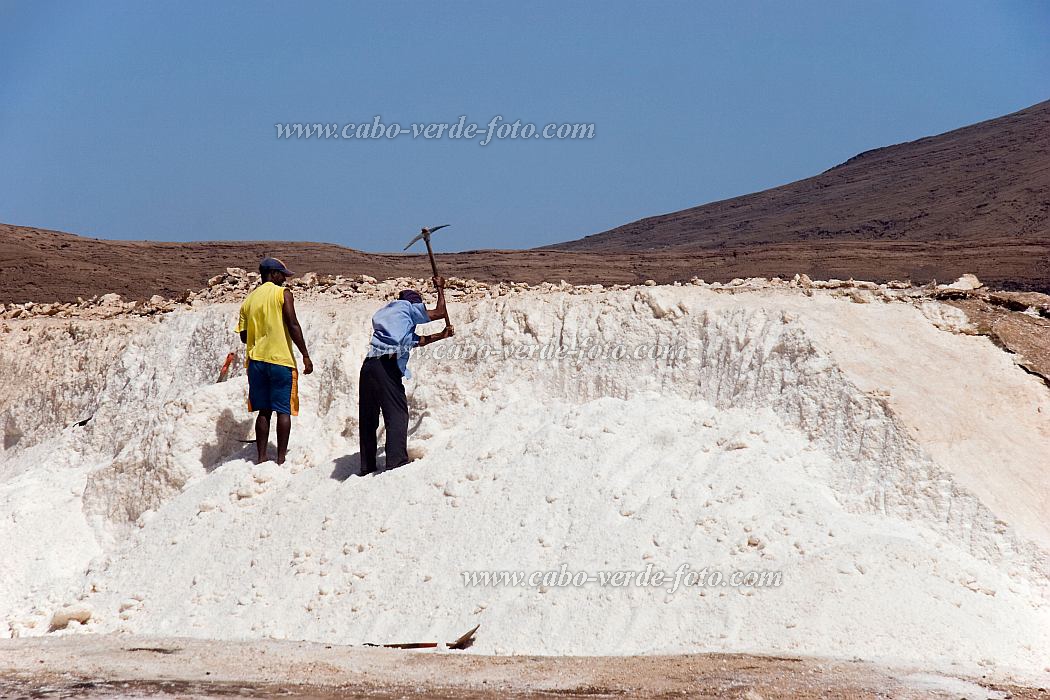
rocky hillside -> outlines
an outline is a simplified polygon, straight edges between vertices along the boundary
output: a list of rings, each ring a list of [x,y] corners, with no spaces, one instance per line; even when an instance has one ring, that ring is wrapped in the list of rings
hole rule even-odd
[[[1015,113],[923,139],[864,152],[819,175],[768,190],[633,222],[596,235],[548,247],[560,251],[636,251],[640,253],[673,250],[685,253],[722,245],[822,242],[828,246],[847,242],[874,241],[919,242],[953,246],[963,241],[1018,243],[1028,241],[1041,243],[1044,268],[1050,252],[1050,100]]]

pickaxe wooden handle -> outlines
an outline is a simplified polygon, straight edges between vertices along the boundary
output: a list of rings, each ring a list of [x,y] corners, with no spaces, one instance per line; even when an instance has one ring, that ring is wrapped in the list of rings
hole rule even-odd
[[[430,228],[426,227],[422,228],[420,233],[418,234],[406,245],[404,250],[408,250],[414,243],[421,239],[423,240],[426,246],[434,278],[438,276],[437,268],[430,241],[431,234],[440,229],[447,227],[448,223]],[[446,317],[446,325],[449,325],[448,319]]]
[[[432,250],[429,235],[424,237],[424,238],[434,278],[438,276],[436,264]]]

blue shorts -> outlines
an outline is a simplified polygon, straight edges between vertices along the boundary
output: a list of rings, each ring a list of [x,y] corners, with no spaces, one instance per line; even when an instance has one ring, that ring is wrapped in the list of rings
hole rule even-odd
[[[249,411],[274,411],[281,414],[298,415],[297,381],[297,371],[291,367],[253,360],[249,360],[247,373],[249,388]]]

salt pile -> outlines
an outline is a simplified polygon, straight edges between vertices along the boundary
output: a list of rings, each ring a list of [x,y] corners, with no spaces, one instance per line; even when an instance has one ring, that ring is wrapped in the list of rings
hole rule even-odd
[[[984,338],[967,335],[961,311],[930,301],[914,304],[834,296],[823,289],[761,288],[729,296],[698,285],[614,290],[535,290],[450,304],[462,355],[483,346],[489,354],[450,359],[433,354],[412,359],[410,447],[420,458],[404,468],[365,478],[357,477],[356,376],[378,300],[354,295],[299,304],[317,371],[301,381],[301,416],[294,422],[289,463],[252,465],[245,378],[213,383],[227,353],[241,349],[232,331],[235,304],[206,304],[156,317],[15,320],[0,338],[0,538],[7,566],[0,582],[0,636],[111,632],[220,638],[278,637],[351,644],[453,638],[480,622],[475,652],[542,654],[623,654],[708,651],[792,653],[1044,672],[1050,665],[1050,391]],[[562,587],[468,587],[461,572],[472,570],[548,571],[564,565],[577,572],[695,569],[782,572],[782,585],[770,588]],[[571,352],[515,353],[520,348],[574,347],[673,349],[632,358],[590,361]]]

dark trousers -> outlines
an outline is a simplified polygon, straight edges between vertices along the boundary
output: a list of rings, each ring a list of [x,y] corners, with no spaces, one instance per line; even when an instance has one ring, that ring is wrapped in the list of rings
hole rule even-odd
[[[366,358],[361,368],[359,384],[359,421],[361,474],[373,472],[376,467],[377,433],[381,412],[386,426],[386,468],[398,467],[409,461],[407,452],[408,408],[401,372],[394,357]]]

